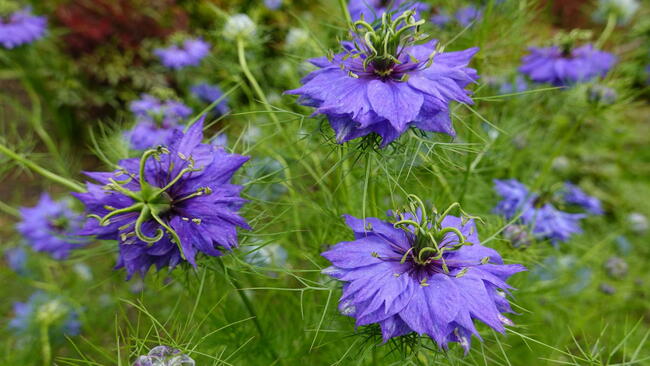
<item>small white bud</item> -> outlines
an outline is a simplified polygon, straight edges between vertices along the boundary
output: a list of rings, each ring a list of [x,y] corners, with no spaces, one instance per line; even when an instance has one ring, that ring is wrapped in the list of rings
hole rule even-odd
[[[235,40],[238,38],[250,38],[255,34],[256,30],[256,26],[254,22],[245,14],[236,14],[228,18],[224,27],[223,32],[224,37],[229,40]]]

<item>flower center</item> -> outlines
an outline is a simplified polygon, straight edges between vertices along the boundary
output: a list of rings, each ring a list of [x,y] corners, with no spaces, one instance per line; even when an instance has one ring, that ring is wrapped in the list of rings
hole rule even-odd
[[[62,215],[61,216],[53,217],[48,221],[48,225],[50,229],[56,233],[64,233],[64,231],[68,228],[69,224],[69,219]]]
[[[373,26],[362,19],[355,21],[352,25],[351,33],[353,38],[354,49],[344,57],[358,58],[362,60],[362,70],[349,70],[350,76],[358,78],[360,72],[369,72],[383,80],[388,79],[405,81],[408,75],[404,72],[396,70],[406,62],[417,65],[421,61],[413,59],[406,61],[404,50],[427,37],[419,31],[419,27],[423,24],[424,20],[415,21],[415,11],[408,9],[393,19],[394,12],[383,12],[379,23]],[[433,61],[435,51],[428,57],[427,68]],[[406,71],[409,67],[403,67]]]
[[[442,222],[449,213],[460,204],[456,203],[451,205],[442,213],[438,213],[437,210],[433,209],[430,216],[426,214],[426,208],[421,200],[417,196],[411,195],[409,197],[412,201],[410,209],[407,213],[396,212],[395,216],[397,220],[394,224],[394,226],[402,229],[415,238],[411,240],[412,247],[405,252],[401,259],[400,263],[405,263],[407,260],[422,268],[434,265],[439,266],[445,273],[449,273],[449,269],[444,258],[444,254],[453,251],[459,250],[462,246],[472,244],[466,241],[466,237],[458,228],[451,226],[443,227]]]

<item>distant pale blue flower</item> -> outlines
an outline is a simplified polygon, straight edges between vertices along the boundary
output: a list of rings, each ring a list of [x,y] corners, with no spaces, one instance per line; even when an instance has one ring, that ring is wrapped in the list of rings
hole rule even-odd
[[[83,226],[84,220],[83,216],[72,211],[66,201],[54,201],[47,193],[43,193],[40,198],[36,206],[30,208],[24,207],[20,209],[22,221],[17,224],[17,229],[23,236],[26,242],[33,250],[50,254],[54,259],[61,260],[66,259],[69,255],[71,250],[78,248],[87,242],[76,235],[76,231]]]
[[[175,129],[169,146],[144,151],[142,157],[118,161],[119,168],[112,172],[90,172],[85,174],[99,183],[87,183],[87,193],[73,193],[85,206],[90,217],[79,233],[103,240],[116,240],[119,245],[119,258],[116,268],[125,268],[129,278],[138,273],[144,276],[152,266],[173,268],[184,261],[196,267],[196,258],[201,254],[214,257],[223,255],[238,245],[237,228],[251,229],[243,218],[237,212],[246,201],[239,196],[243,187],[231,183],[233,175],[247,161],[248,157],[228,153],[222,148],[203,143],[203,121],[201,120],[191,126],[186,133]]]
[[[575,295],[581,292],[589,286],[591,282],[593,273],[591,269],[580,264],[577,258],[571,255],[559,256],[561,257],[553,256],[546,257],[541,264],[534,267],[531,271],[531,277],[537,280],[549,283],[554,286],[561,285],[560,293],[567,295]]]
[[[499,94],[505,94],[520,93],[528,90],[528,86],[525,78],[521,75],[517,75],[513,81],[506,80],[501,83],[499,89]]]
[[[246,262],[258,267],[283,267],[286,263],[288,256],[287,252],[280,244],[267,244],[246,248],[251,251],[245,257]]]
[[[361,19],[362,15],[365,21],[372,24],[375,20],[381,19],[382,14],[389,11],[394,11],[399,14],[406,10],[413,10],[417,13],[429,11],[430,6],[423,2],[408,0],[394,0],[390,1],[380,0],[350,0],[348,4],[348,10],[353,20]]]
[[[10,49],[25,44],[31,43],[43,37],[46,31],[47,23],[46,17],[42,16],[33,16],[30,8],[25,8],[17,11],[6,17],[0,16],[0,44],[5,48]]]
[[[604,24],[608,19],[610,15],[616,16],[617,23],[622,24],[628,24],[640,6],[639,2],[636,0],[599,0],[598,3],[597,8],[593,15],[593,19]]]
[[[177,349],[162,345],[153,348],[145,355],[139,357],[132,366],[194,366],[195,362],[194,360]]]
[[[215,109],[219,115],[223,115],[228,114],[230,110],[228,106],[228,99],[224,95],[222,91],[217,85],[213,85],[205,83],[202,83],[195,85],[191,88],[191,92],[198,98],[204,102],[210,104],[219,99],[223,98],[217,105]]]
[[[588,100],[595,103],[599,103],[605,105],[610,105],[616,102],[617,98],[617,94],[615,90],[611,88],[601,85],[597,84],[592,86],[588,90]]]
[[[173,69],[181,69],[190,66],[198,66],[203,58],[207,56],[210,52],[210,44],[199,38],[195,39],[187,39],[180,45],[175,45],[165,48],[159,48],[154,50],[154,54],[158,56],[164,66]]]
[[[572,183],[566,182],[564,187],[563,198],[565,202],[570,204],[579,206],[583,208],[588,212],[596,215],[600,215],[604,213],[600,200],[598,198],[591,196],[587,194],[580,188]]]
[[[650,226],[648,219],[644,214],[636,212],[632,212],[627,217],[627,222],[629,223],[630,227],[634,232],[639,233],[645,233]]]
[[[607,295],[614,295],[616,292],[616,288],[613,286],[609,284],[605,283],[601,283],[599,286],[599,290],[603,293]]]
[[[609,276],[615,279],[621,279],[627,275],[628,269],[628,264],[622,258],[618,257],[611,257],[605,262],[604,267],[606,271]]]
[[[457,21],[461,26],[465,27],[469,25],[473,22],[480,20],[482,17],[483,11],[479,8],[470,5],[461,8],[457,10],[454,16]]]
[[[27,302],[15,302],[13,306],[14,317],[9,321],[9,328],[17,335],[23,337],[32,337],[37,338],[42,325],[47,324],[51,339],[61,339],[64,335],[71,336],[78,335],[80,332],[81,324],[78,319],[78,312],[62,297],[38,291],[31,295]]]
[[[532,243],[534,239],[529,227],[525,225],[516,224],[512,224],[505,227],[502,234],[504,238],[510,242],[513,247],[518,248],[524,248],[529,247]]]
[[[27,273],[27,262],[28,256],[27,252],[23,246],[19,246],[7,249],[4,253],[6,262],[11,269],[19,275],[23,275]]]
[[[430,59],[436,49],[437,41],[433,40],[421,45],[414,45],[410,37],[401,36],[391,41],[391,33],[387,29],[401,27],[388,17],[374,36],[378,38],[357,36],[356,47],[349,43],[343,43],[344,51],[330,58],[324,57],[310,60],[320,69],[309,74],[302,80],[304,86],[286,93],[300,95],[299,103],[316,108],[315,114],[326,115],[336,134],[337,143],[341,143],[372,134],[382,136],[381,147],[386,146],[412,127],[427,131],[444,133],[453,136],[455,132],[451,122],[449,109],[451,101],[472,104],[471,93],[464,88],[478,79],[477,71],[467,66],[478,48],[454,52],[440,52]],[[388,42],[399,51],[392,57],[399,57],[399,63],[376,52],[390,46],[384,42]],[[364,38],[372,38],[377,43],[371,46],[365,44]]]
[[[173,100],[162,101],[148,94],[143,94],[139,100],[133,101],[130,105],[130,109],[136,119],[136,125],[129,131],[125,133],[125,138],[129,141],[132,148],[138,150],[144,150],[151,147],[159,145],[166,145],[170,143],[170,139],[180,123],[192,114],[192,109],[184,104],[180,102]]]
[[[273,10],[277,10],[282,6],[283,2],[283,0],[264,0],[264,4],[268,9]]]
[[[522,66],[518,69],[536,83],[548,83],[558,86],[564,86],[591,80],[598,77],[604,77],[614,65],[617,59],[615,56],[609,53],[597,50],[592,45],[588,44],[575,48],[562,50],[559,46],[554,46],[543,48],[533,47],[529,48],[530,54],[525,56],[522,60]]]
[[[256,32],[256,24],[252,21],[248,15],[244,14],[234,14],[228,18],[224,26],[223,31],[223,35],[227,40],[248,39],[254,36]]]
[[[447,12],[443,10],[439,10],[437,13],[432,15],[430,19],[431,22],[439,27],[443,28],[444,27],[452,21],[451,17]]]
[[[210,143],[211,145],[219,147],[226,147],[228,144],[228,137],[225,133],[221,133],[211,139]]]
[[[427,219],[422,213],[425,208],[419,208],[417,214],[409,213],[395,217],[396,222],[389,222],[374,218],[360,219],[345,215],[346,223],[354,233],[354,240],[338,243],[322,254],[332,265],[324,273],[343,282],[343,292],[339,304],[340,313],[356,318],[356,326],[378,323],[381,328],[384,343],[391,338],[413,333],[430,336],[442,349],[448,349],[448,342],[457,342],[468,352],[472,335],[479,336],[472,320],[477,319],[499,332],[505,332],[505,325],[514,325],[501,313],[513,313],[505,294],[512,288],[504,282],[512,275],[525,270],[523,266],[515,264],[504,264],[502,258],[494,249],[481,246],[473,219],[451,216],[441,217],[433,213]],[[437,242],[431,241],[430,237],[435,238]]]
[[[247,166],[244,173],[242,183],[254,183],[249,185],[247,193],[251,196],[264,201],[274,201],[287,192],[287,187],[281,183],[285,180],[284,166],[278,161],[270,157],[254,158]]]

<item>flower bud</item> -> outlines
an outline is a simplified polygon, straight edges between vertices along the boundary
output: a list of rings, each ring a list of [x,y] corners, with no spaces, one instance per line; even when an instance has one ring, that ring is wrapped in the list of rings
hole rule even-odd
[[[243,38],[244,39],[252,37],[255,33],[256,29],[255,23],[245,14],[236,14],[228,18],[224,27],[223,32],[224,37],[229,40],[235,40],[239,38]]]

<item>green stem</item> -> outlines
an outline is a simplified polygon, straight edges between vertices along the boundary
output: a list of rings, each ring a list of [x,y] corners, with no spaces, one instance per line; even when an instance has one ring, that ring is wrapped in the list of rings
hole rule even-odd
[[[344,15],[346,19],[348,26],[349,27],[351,28],[353,23],[348,9],[347,4],[345,0],[339,0],[339,4]]]
[[[60,164],[61,158],[60,152],[49,135],[43,127],[42,122],[42,106],[38,95],[27,78],[23,77],[23,85],[28,94],[29,95],[32,107],[32,116],[31,120],[34,130],[41,139],[50,153],[53,155],[62,172],[65,171]]]
[[[258,97],[263,103],[265,108],[270,115],[270,117],[278,130],[279,131],[283,131],[278,120],[269,104],[265,94],[254,76],[250,70],[248,66],[247,61],[245,55],[245,48],[244,41],[241,37],[237,39],[237,43],[238,57],[240,65],[244,74],[253,88]]]
[[[605,43],[612,33],[616,25],[617,21],[617,16],[613,11],[608,17],[607,21],[606,26],[601,35],[595,44],[596,48],[600,49],[604,43]]]
[[[41,324],[40,331],[42,347],[43,365],[46,366],[51,366],[51,348],[49,339],[48,324]]]
[[[2,144],[0,144],[0,153],[1,153],[18,162],[24,165],[33,171],[39,174],[48,179],[65,186],[70,189],[77,192],[86,192],[85,188],[81,185],[73,181],[68,179],[49,171],[28,159],[20,155],[8,148]]]
[[[19,211],[13,207],[1,201],[0,202],[0,211],[1,211],[7,214],[16,218],[21,219],[21,215]]]
[[[242,290],[240,285],[237,279],[228,272],[226,267],[222,260],[217,260],[223,271],[226,278],[234,288],[247,310],[253,321],[257,331],[260,336],[261,340],[268,343],[265,336],[257,314],[250,300],[244,291]],[[272,347],[269,345],[268,349],[274,359],[280,361],[279,357]]]

